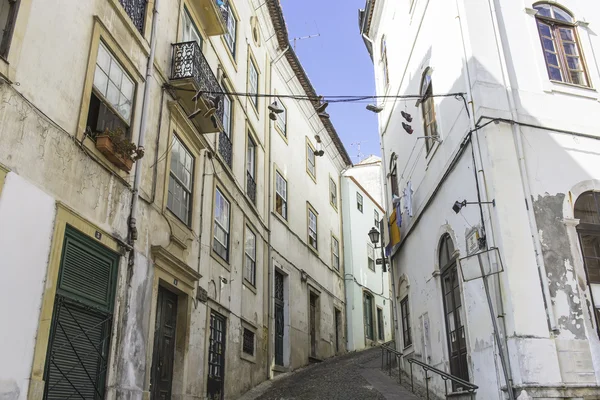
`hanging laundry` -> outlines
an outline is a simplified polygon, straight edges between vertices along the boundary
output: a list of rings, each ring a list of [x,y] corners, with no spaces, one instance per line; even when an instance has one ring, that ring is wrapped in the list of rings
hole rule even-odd
[[[413,217],[412,198],[414,192],[412,188],[412,184],[411,181],[408,181],[406,186],[403,191],[404,205],[404,209],[409,217]]]

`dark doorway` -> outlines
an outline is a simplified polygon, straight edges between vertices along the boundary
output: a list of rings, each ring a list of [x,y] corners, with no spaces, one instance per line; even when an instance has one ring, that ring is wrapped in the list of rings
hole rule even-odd
[[[284,366],[283,344],[284,342],[284,328],[285,324],[284,315],[284,276],[275,270],[275,365]]]
[[[226,318],[212,310],[210,318],[210,332],[209,355],[208,365],[209,369],[207,387],[208,400],[222,400],[224,397],[224,368],[226,341]]]
[[[317,308],[318,296],[311,292],[310,295],[310,343],[311,347],[310,351],[311,357],[316,357],[317,351],[317,341],[316,334],[317,330],[316,326],[317,318]]]
[[[154,344],[151,382],[151,396],[153,400],[171,399],[176,328],[177,312],[177,295],[164,288],[159,286],[158,291],[158,297],[156,315]]]
[[[385,337],[384,332],[384,330],[383,309],[377,308],[377,313],[378,333],[378,338],[380,341],[384,341]]]
[[[341,351],[340,347],[341,343],[342,332],[342,322],[341,311],[337,309],[335,309],[335,352],[337,353]]]

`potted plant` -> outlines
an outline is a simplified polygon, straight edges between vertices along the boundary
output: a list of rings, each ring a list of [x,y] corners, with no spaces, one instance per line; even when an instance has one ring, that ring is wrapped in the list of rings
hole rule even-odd
[[[118,127],[114,129],[107,129],[102,133],[96,137],[96,148],[114,164],[121,169],[130,172],[134,161],[136,161],[143,157],[144,152],[142,147],[138,147],[128,139],[125,133],[121,128]]]

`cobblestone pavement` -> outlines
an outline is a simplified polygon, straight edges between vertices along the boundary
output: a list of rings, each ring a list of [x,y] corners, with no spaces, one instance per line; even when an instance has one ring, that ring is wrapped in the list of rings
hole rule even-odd
[[[273,382],[267,390],[254,400],[373,400],[415,400],[419,399],[408,392],[380,370],[380,349],[372,349],[366,351],[345,355],[305,368]]]

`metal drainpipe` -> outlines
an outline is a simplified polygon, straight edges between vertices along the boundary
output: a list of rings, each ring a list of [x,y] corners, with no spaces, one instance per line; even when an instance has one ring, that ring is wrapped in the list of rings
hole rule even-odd
[[[144,147],[146,133],[146,129],[148,117],[148,108],[150,89],[150,84],[154,69],[153,61],[154,61],[156,46],[156,31],[159,0],[155,0],[153,8],[153,13],[151,31],[151,36],[150,40],[151,44],[147,65],[141,115],[140,132],[138,140],[138,147]],[[128,223],[129,227],[129,242],[133,247],[133,244],[138,237],[138,233],[136,223],[138,209],[139,193],[139,189],[143,167],[141,162],[137,161],[136,166],[133,187],[133,196],[131,206],[131,211]],[[129,266],[133,267],[135,251],[131,250],[129,261]]]
[[[519,170],[523,182],[522,186],[526,197],[526,208],[539,272],[549,326],[552,332],[556,332],[560,329],[557,327],[550,294],[545,263],[543,256],[537,223],[531,202],[532,197],[523,148],[522,133],[519,127],[513,123],[512,128],[519,164]],[[493,0],[488,0],[492,19],[494,20],[494,31],[502,70],[503,80],[506,88],[506,92],[510,107],[511,119],[518,122],[518,114],[516,110],[516,102],[512,90],[513,85],[508,70],[507,62],[508,56],[498,25],[498,12]]]

